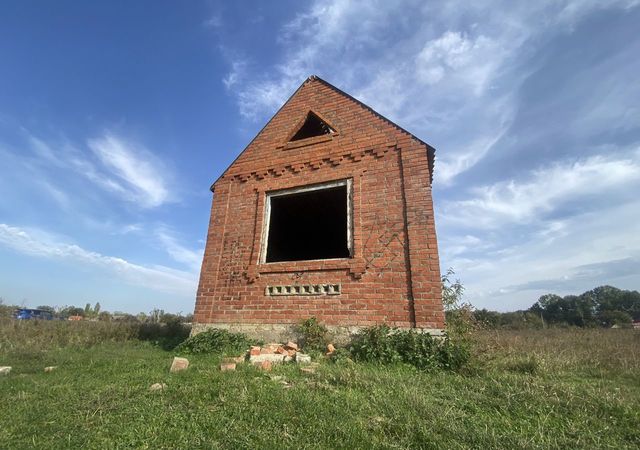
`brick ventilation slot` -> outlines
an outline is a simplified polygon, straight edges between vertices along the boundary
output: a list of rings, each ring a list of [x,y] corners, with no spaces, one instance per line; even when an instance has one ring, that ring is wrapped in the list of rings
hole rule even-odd
[[[297,295],[339,295],[341,292],[341,284],[320,284],[318,285],[294,285],[272,286],[267,286],[265,290],[265,295],[272,296]]]
[[[272,197],[267,247],[266,262],[276,262],[313,260],[349,257],[347,226],[347,189],[345,185],[329,188]]]
[[[290,140],[291,141],[296,141],[313,137],[332,134],[336,132],[325,122],[312,112],[309,112],[303,124]]]

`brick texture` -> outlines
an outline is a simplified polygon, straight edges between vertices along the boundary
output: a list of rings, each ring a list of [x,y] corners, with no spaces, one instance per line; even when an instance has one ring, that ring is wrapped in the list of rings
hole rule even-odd
[[[438,252],[431,191],[433,149],[354,99],[317,77],[309,77],[213,185],[214,194],[206,246],[197,295],[194,321],[199,324],[293,324],[313,315],[329,326],[365,326],[384,323],[394,326],[439,329],[444,327]],[[266,195],[269,191],[351,178],[353,189],[353,258],[260,264],[260,256]],[[264,294],[267,286],[338,283],[342,286],[340,295],[304,296],[269,296]],[[290,137],[311,109],[336,130],[336,134],[287,143]]]

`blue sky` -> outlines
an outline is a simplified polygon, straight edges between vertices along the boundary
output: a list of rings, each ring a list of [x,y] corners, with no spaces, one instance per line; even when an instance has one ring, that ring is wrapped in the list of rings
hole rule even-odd
[[[268,2],[0,2],[0,297],[12,303],[64,305],[100,301],[103,309],[139,312],[159,307],[169,311],[192,312],[210,209],[210,185],[305,78],[315,73],[376,109],[437,148],[434,189],[442,269],[453,267],[467,289],[466,298],[476,306],[506,311],[530,306],[542,293],[577,293],[605,283],[636,290],[640,285],[640,51],[640,2],[630,0],[601,2],[589,0],[518,2],[494,0],[458,3],[447,1],[348,1]]]

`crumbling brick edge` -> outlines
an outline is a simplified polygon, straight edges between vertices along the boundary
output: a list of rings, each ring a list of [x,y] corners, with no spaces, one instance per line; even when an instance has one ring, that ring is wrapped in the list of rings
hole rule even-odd
[[[236,333],[245,333],[249,338],[262,340],[266,342],[285,342],[297,336],[296,328],[297,324],[282,324],[262,323],[258,324],[244,323],[193,323],[191,331],[192,336],[210,329],[221,329]],[[348,343],[351,337],[365,327],[359,326],[347,326],[327,325],[330,334],[333,342],[337,344],[344,344]],[[444,333],[444,329],[420,328],[413,328],[417,331],[435,336],[442,336]]]

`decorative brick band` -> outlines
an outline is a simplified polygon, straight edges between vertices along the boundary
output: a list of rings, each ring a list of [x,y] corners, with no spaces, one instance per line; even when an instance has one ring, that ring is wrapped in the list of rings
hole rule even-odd
[[[376,159],[382,158],[394,145],[385,146],[356,151],[340,155],[331,156],[315,160],[269,168],[249,173],[229,175],[232,180],[246,182],[252,178],[259,181],[269,177],[279,177],[287,173],[296,174],[308,170],[316,170],[324,166],[336,167],[345,162],[359,162],[368,157],[372,157]]]
[[[265,295],[270,296],[280,296],[291,295],[295,296],[326,295],[339,295],[341,292],[341,284],[316,284],[314,285],[291,285],[269,286],[265,287]]]

